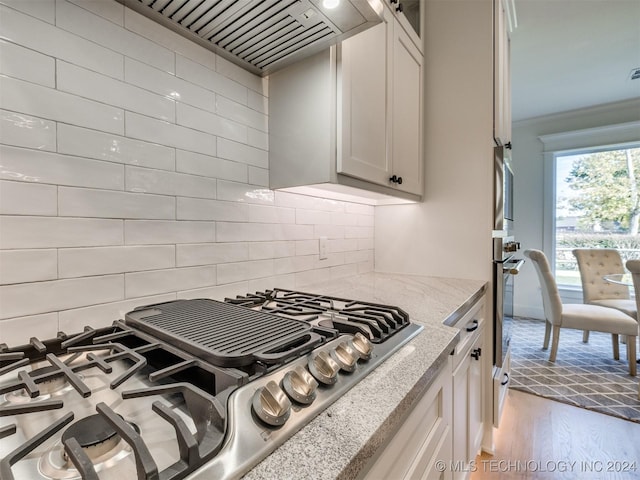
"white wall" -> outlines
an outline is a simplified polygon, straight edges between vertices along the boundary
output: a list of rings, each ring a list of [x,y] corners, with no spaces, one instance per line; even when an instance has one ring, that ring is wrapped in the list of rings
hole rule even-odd
[[[426,2],[425,51],[425,201],[420,204],[376,207],[376,270],[484,280],[491,281],[492,267],[493,127],[493,105],[492,28],[493,8],[491,0],[450,1],[434,0]]]
[[[521,242],[523,250],[530,248],[543,249],[544,228],[543,217],[544,190],[543,145],[538,136],[580,130],[640,120],[640,100],[618,103],[516,122],[513,126],[513,158],[515,181],[515,232],[517,239]],[[541,302],[542,302],[537,276],[532,265],[526,264],[516,279],[515,288],[514,310],[515,315],[528,316],[535,318],[544,318]],[[581,302],[581,294],[570,301]]]
[[[67,0],[0,0],[0,30],[5,41],[0,44],[0,343],[22,344],[33,335],[46,340],[60,330],[71,334],[85,327],[107,325],[137,305],[180,298],[219,297],[277,286],[294,288],[313,282],[373,270],[374,207],[268,191],[268,109],[267,82],[112,1]],[[318,259],[318,236],[328,236],[329,259]]]

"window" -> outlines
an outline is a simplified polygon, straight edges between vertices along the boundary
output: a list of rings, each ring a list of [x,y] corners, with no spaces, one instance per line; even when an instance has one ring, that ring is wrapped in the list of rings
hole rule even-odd
[[[550,261],[561,291],[580,290],[580,279],[576,262],[571,250],[578,247],[607,247],[620,249],[623,259],[640,258],[640,236],[637,232],[640,188],[640,121],[540,136],[539,140],[544,144],[545,176],[543,249]],[[570,296],[564,299],[579,300]]]
[[[575,248],[617,248],[625,262],[628,258],[640,258],[640,237],[638,233],[640,214],[639,188],[640,184],[640,146],[594,150],[580,153],[572,152],[555,154],[555,273],[558,284],[580,286],[580,278],[575,258],[571,252]]]

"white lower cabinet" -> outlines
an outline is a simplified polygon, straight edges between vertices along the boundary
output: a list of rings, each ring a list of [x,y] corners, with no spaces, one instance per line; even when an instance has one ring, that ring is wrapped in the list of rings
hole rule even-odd
[[[452,457],[451,409],[452,405],[451,388],[451,357],[445,365],[425,394],[419,400],[399,429],[366,472],[360,477],[368,480],[407,479],[423,480],[440,479],[451,479],[450,465]]]
[[[357,478],[371,480],[395,480],[468,479],[476,456],[480,451],[484,429],[484,397],[490,393],[490,387],[486,383],[490,381],[490,350],[485,348],[485,299],[484,295],[467,309],[452,326],[460,330],[460,338],[451,355],[428,389],[415,404],[402,425]]]

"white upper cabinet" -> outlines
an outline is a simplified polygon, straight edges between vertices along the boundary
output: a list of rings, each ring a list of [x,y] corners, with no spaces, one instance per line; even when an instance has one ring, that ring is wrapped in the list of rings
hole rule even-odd
[[[423,152],[422,148],[423,126],[423,56],[415,41],[389,9],[385,8],[383,22],[311,58],[274,73],[269,77],[270,123],[270,188],[288,188],[302,186],[312,186],[334,191],[377,198],[378,203],[385,203],[385,197],[377,197],[371,193],[418,201],[423,193]]]
[[[422,195],[423,186],[422,175],[422,55],[407,33],[390,11],[385,10],[385,22],[343,42],[341,46],[341,100],[338,104],[338,132],[340,133],[337,172],[417,195]]]
[[[494,42],[494,67],[495,71],[494,92],[494,138],[497,145],[506,145],[511,142],[511,86],[510,63],[510,31],[514,26],[512,13],[509,9],[510,0],[494,0],[495,19]]]

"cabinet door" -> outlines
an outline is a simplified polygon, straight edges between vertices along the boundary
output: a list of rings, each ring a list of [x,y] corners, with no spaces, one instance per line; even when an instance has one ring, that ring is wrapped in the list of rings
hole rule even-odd
[[[384,22],[342,42],[341,51],[338,96],[337,172],[382,185],[388,185],[391,174],[391,169],[387,151],[387,98],[386,94],[387,84],[388,24]]]
[[[504,0],[494,0],[495,30],[494,34],[495,38],[494,67],[495,74],[494,97],[494,139],[498,145],[504,145],[511,141],[511,84],[510,75],[510,41],[508,21],[508,13],[505,6]]]
[[[423,190],[423,158],[422,154],[423,120],[422,55],[400,25],[395,25],[393,31],[393,46],[394,50],[390,90],[392,112],[391,119],[391,130],[392,174],[402,178],[402,183],[393,184],[399,189],[422,196]]]
[[[472,456],[476,455],[481,446],[483,431],[483,405],[484,391],[483,386],[484,382],[483,367],[484,360],[483,356],[487,350],[483,346],[483,336],[482,333],[472,347],[472,351],[481,352],[479,358],[473,358],[470,362],[468,377],[468,454]],[[473,456],[470,460],[474,460]]]

